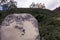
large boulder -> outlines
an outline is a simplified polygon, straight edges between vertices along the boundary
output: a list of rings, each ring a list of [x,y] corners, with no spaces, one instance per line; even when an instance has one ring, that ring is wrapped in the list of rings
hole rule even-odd
[[[40,40],[39,32],[38,27],[38,22],[37,21],[32,15],[24,13],[25,14],[11,14],[6,17],[2,23],[1,28],[1,40]]]

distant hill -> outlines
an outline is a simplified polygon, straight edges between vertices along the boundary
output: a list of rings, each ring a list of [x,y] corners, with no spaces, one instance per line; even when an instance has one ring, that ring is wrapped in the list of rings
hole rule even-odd
[[[56,12],[60,12],[60,7],[59,7],[54,10]]]

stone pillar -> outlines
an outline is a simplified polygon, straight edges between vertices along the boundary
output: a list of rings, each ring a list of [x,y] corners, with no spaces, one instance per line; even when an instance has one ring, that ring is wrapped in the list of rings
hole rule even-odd
[[[6,17],[2,23],[1,28],[1,40],[40,40],[39,32],[38,27],[38,23],[36,19],[31,15],[26,13],[22,14],[11,14]]]

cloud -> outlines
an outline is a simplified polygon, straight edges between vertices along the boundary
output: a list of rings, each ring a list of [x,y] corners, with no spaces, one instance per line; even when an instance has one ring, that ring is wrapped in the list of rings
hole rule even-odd
[[[47,4],[47,6],[46,4],[47,8],[53,10],[54,9],[60,4],[59,1],[55,0],[50,0]]]

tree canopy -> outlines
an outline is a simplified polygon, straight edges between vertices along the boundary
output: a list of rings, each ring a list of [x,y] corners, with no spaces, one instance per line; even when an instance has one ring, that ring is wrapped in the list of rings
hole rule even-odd
[[[0,6],[1,5],[3,10],[9,10],[15,8],[17,8],[17,2],[13,0],[1,0],[0,2]]]

